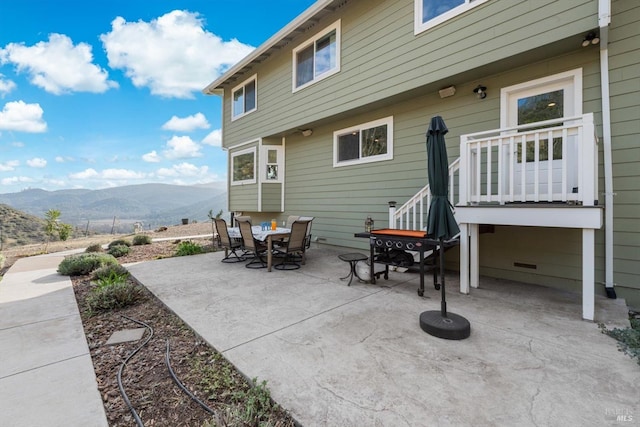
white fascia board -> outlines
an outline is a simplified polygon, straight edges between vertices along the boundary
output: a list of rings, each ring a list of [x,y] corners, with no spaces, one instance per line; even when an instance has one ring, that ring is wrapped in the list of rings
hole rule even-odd
[[[460,223],[528,226],[549,227],[598,229],[602,228],[603,215],[601,207],[584,207],[580,206],[546,207],[504,206],[496,207],[484,206],[470,207],[455,206],[455,220]]]
[[[221,95],[222,91],[219,86],[244,67],[252,62],[257,58],[270,49],[277,43],[289,35],[301,25],[313,17],[319,12],[335,1],[333,0],[319,0],[261,45],[240,61],[233,66],[217,79],[204,88],[202,92],[206,95],[211,94]]]

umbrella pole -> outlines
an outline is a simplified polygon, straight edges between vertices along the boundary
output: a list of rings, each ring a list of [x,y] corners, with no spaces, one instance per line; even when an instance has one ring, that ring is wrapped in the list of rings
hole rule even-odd
[[[439,258],[440,266],[441,295],[441,313],[442,317],[447,317],[447,312],[445,292],[445,278],[444,269],[445,265],[444,258],[444,243],[442,238],[440,238],[440,244],[439,248],[440,254]]]

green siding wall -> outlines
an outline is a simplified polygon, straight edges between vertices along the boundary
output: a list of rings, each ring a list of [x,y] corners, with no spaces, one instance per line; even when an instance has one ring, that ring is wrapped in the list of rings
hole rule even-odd
[[[282,185],[278,183],[261,183],[262,189],[262,212],[281,212],[282,200]]]
[[[640,290],[640,30],[640,2],[624,0],[612,1],[612,22],[610,32],[609,57],[612,134],[613,183],[614,199],[614,281],[619,295],[626,297],[629,303],[636,307],[640,307],[640,295],[630,290]]]
[[[349,2],[335,13],[326,17],[257,67],[229,84],[225,91],[224,104],[224,143],[226,147],[259,136],[274,135],[310,123],[356,109],[401,93],[412,91],[430,84],[440,84],[453,77],[472,70],[593,28],[597,26],[597,2],[593,0],[531,1],[492,0],[442,25],[415,36],[413,32],[413,0],[393,1],[370,0]],[[316,84],[292,94],[292,51],[296,46],[332,23],[341,18],[342,38],[342,71]],[[258,74],[258,110],[236,121],[230,122],[230,91],[236,83],[254,73]],[[431,87],[432,92],[437,92],[438,87]]]

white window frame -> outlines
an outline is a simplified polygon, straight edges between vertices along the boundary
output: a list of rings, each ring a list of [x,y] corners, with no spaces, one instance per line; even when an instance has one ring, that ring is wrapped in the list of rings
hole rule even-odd
[[[465,0],[465,3],[454,8],[432,19],[425,22],[422,21],[423,13],[423,0],[414,0],[414,34],[416,35],[436,26],[470,10],[488,1],[489,0]]]
[[[296,92],[316,83],[339,72],[341,67],[341,20],[339,19],[323,30],[299,45],[292,51],[292,92]],[[312,80],[299,86],[296,86],[297,80],[297,56],[298,52],[307,48],[311,45],[315,45],[318,40],[335,30],[336,36],[336,64],[334,68],[319,75],[315,76],[315,46],[314,49],[314,76]]]
[[[261,162],[261,182],[266,183],[282,183],[284,175],[284,147],[280,145],[263,145],[261,148],[261,156],[263,160]],[[278,175],[277,179],[267,179],[267,167],[272,164],[277,165]],[[268,150],[277,150],[277,163],[268,163]]]
[[[393,159],[393,116],[389,116],[384,118],[343,129],[334,132],[333,137],[333,167],[339,167],[348,166],[382,161],[391,160]],[[338,161],[339,147],[338,148],[339,136],[358,131],[360,134],[360,148],[362,142],[361,138],[363,129],[364,130],[377,127],[383,125],[387,125],[387,152],[384,154],[365,157],[360,157],[356,159],[342,161]]]
[[[233,121],[245,116],[257,110],[258,106],[258,89],[257,74],[253,75],[238,85],[233,88],[231,92],[231,120]],[[234,115],[234,95],[238,90],[243,89],[243,97],[245,96],[244,92],[246,87],[251,81],[255,81],[255,104],[253,109]]]
[[[257,183],[257,171],[256,167],[257,159],[256,153],[257,151],[255,146],[250,148],[231,153],[230,170],[230,181],[232,186],[240,185],[253,184]],[[253,154],[254,161],[253,164],[253,179],[239,180],[234,180],[234,161],[236,157],[249,153]]]

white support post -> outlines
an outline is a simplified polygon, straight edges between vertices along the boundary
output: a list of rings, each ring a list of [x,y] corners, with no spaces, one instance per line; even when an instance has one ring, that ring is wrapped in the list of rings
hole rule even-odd
[[[389,210],[388,227],[391,229],[396,229],[395,212],[396,214],[396,203],[395,201],[391,201],[387,203],[389,204]]]
[[[473,288],[479,288],[479,224],[469,224],[470,257],[469,261],[470,267],[470,286]]]
[[[467,206],[469,199],[468,195],[469,193],[469,162],[467,140],[467,136],[463,134],[460,138],[460,150],[459,173],[459,204],[463,206]]]
[[[594,201],[598,199],[598,197],[594,179],[587,179],[587,177],[592,177],[594,173],[597,180],[597,159],[593,147],[596,146],[595,141],[595,130],[593,120],[593,113],[584,114],[583,124],[584,123],[583,137],[588,143],[587,147],[583,147],[582,156],[583,180],[581,184],[584,190],[582,191],[583,197],[583,206],[594,206]]]
[[[595,229],[583,229],[582,234],[582,275],[583,313],[582,315],[583,319],[593,321],[595,313]]]
[[[468,227],[468,223],[460,223],[460,292],[463,294],[469,294],[469,248]]]

